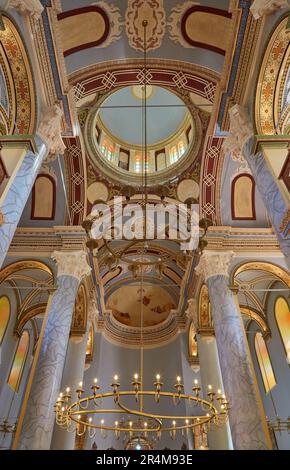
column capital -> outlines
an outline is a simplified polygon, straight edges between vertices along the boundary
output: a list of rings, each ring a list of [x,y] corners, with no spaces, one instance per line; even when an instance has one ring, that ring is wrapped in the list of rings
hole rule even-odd
[[[288,0],[255,0],[250,8],[250,10],[255,20],[257,20],[263,16],[269,15],[279,9],[282,9],[288,7],[290,5]]]
[[[229,277],[229,267],[231,262],[234,257],[234,252],[230,251],[224,252],[217,252],[205,251],[201,257],[198,265],[195,269],[195,273],[202,276],[206,282],[210,277],[220,275]]]
[[[69,252],[63,252],[55,251],[51,256],[53,260],[57,263],[58,273],[58,277],[66,275],[67,276],[71,276],[76,278],[80,281],[84,277],[90,274],[91,268],[87,261],[87,254],[85,251]]]
[[[66,148],[61,137],[63,112],[59,105],[55,104],[54,106],[47,107],[43,112],[41,121],[37,132],[40,137],[45,141],[48,146],[49,153],[53,155],[59,154],[63,154]]]
[[[8,0],[6,3],[5,7],[6,9],[13,8],[17,10],[21,13],[30,15],[32,17],[36,20],[39,20],[41,16],[44,9],[44,8],[41,3],[40,0]]]
[[[239,105],[235,105],[229,110],[230,126],[229,134],[225,141],[223,147],[226,152],[230,152],[237,157],[243,155],[243,148],[247,141],[254,136],[254,131],[253,126],[250,120],[247,109]]]

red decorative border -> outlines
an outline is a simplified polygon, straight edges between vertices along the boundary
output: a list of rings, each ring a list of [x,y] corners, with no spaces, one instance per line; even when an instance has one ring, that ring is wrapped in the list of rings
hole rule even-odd
[[[222,16],[231,19],[233,15],[225,10],[210,7],[198,6],[194,6],[186,10],[181,20],[181,31],[184,38],[191,46],[207,49],[222,55],[225,55],[225,50],[218,47],[207,44],[202,42],[194,41],[187,35],[186,28],[186,23],[189,17],[192,14],[196,12],[201,12],[210,13],[218,16]]]
[[[216,208],[216,193],[217,189],[216,184],[218,176],[219,162],[221,156],[224,137],[209,136],[205,149],[203,163],[201,182],[201,207],[202,215],[216,223],[218,222]]]
[[[70,83],[75,86],[75,93],[77,98],[82,99],[94,93],[105,93],[123,86],[130,86],[142,83],[142,79],[144,72],[142,64],[139,61],[136,65],[132,64],[126,65],[112,64],[112,68],[92,71],[86,77],[81,74],[76,74],[71,79]],[[187,70],[183,70],[181,64],[174,63],[167,68],[165,63],[164,68],[148,64],[147,71],[147,77],[148,83],[169,88],[178,93],[189,92],[193,92],[213,102],[216,83],[215,79],[208,79]],[[67,147],[65,160],[66,164],[67,179],[70,183],[70,190],[69,199],[71,208],[75,205],[76,208],[83,206],[83,210],[76,214],[72,209],[72,223],[77,226],[82,222],[84,215],[84,208],[86,204],[84,197],[85,191],[82,185],[73,184],[72,179],[73,175],[77,172],[84,175],[83,163],[80,158],[71,158],[69,150],[70,146],[77,146],[81,152],[81,145],[78,138],[64,139]],[[201,201],[215,205],[215,186],[213,186],[201,196]],[[215,139],[212,144],[213,146],[217,140],[219,148],[219,152],[224,138],[210,138]],[[214,162],[214,173],[217,174],[219,154]],[[207,214],[207,217],[215,220],[215,215]],[[209,169],[213,162],[209,160]],[[210,146],[211,139],[207,144]]]
[[[231,210],[232,220],[256,220],[255,199],[255,182],[253,176],[248,173],[242,173],[238,175],[237,175],[232,182],[231,187]],[[234,197],[235,185],[239,178],[245,176],[249,178],[252,182],[252,192],[251,196],[252,208],[252,217],[236,217],[235,214],[235,208]]]
[[[83,44],[64,51],[64,56],[66,57],[74,53],[78,52],[82,50],[91,48],[96,47],[100,45],[108,38],[110,30],[110,21],[105,11],[101,8],[97,6],[88,6],[85,7],[67,11],[59,14],[57,17],[59,21],[61,21],[67,18],[81,15],[86,13],[95,12],[99,13],[102,17],[104,21],[105,25],[105,29],[104,33],[99,40],[92,42],[85,43]]]
[[[147,71],[147,83],[151,85],[167,87],[183,91],[193,92],[207,99],[213,103],[214,97],[214,90],[216,86],[216,81],[204,78],[195,74],[179,69],[164,69],[152,66],[148,66]],[[138,66],[122,69],[118,67],[112,67],[111,69],[97,73],[93,73],[84,78],[79,80],[75,79],[73,83],[82,89],[82,98],[94,93],[108,91],[115,88],[134,85],[143,83],[142,81],[144,73],[142,66]]]
[[[35,181],[32,191],[31,215],[31,220],[54,220],[55,216],[56,206],[56,185],[55,181],[49,174],[43,173],[39,173]],[[52,212],[51,217],[36,217],[34,216],[35,204],[36,195],[35,194],[35,186],[36,182],[39,177],[45,177],[51,181],[53,185],[53,197]]]

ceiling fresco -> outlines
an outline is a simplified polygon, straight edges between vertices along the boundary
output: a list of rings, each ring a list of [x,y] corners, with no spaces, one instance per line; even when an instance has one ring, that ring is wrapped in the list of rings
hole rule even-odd
[[[141,323],[141,315],[144,326],[154,326],[164,321],[168,316],[171,310],[175,309],[176,307],[168,293],[160,287],[151,285],[140,287],[139,282],[136,286],[130,285],[122,287],[114,292],[109,298],[106,305],[107,309],[112,311],[112,313],[119,322],[132,327],[140,327]]]
[[[197,3],[193,1],[177,2],[170,0],[129,0],[125,2],[108,2],[102,1],[94,2],[62,1],[62,12],[58,14],[59,30],[63,41],[63,47],[68,73],[72,72],[81,66],[82,68],[98,61],[134,57],[143,52],[144,46],[144,29],[142,25],[143,19],[148,22],[146,37],[146,48],[152,57],[156,55],[169,59],[176,59],[193,62],[212,69],[221,72],[225,56],[231,36],[231,23],[232,15],[228,10],[230,1],[220,0],[217,7],[216,2],[210,0]],[[86,36],[79,26],[81,22],[86,22]],[[204,28],[207,24],[216,29],[217,33],[213,36],[210,28]]]

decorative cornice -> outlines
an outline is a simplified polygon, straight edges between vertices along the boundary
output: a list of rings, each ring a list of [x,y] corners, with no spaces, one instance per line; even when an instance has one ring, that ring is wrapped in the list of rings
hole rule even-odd
[[[18,228],[9,249],[9,256],[35,256],[35,252],[37,252],[38,256],[49,257],[54,251],[69,252],[84,250],[86,246],[86,236],[85,232],[81,227],[75,226],[57,226],[52,228]]]
[[[282,256],[281,250],[276,236],[271,228],[239,228],[227,226],[216,226],[214,227],[210,227],[207,234],[208,249],[214,251],[231,251],[244,253],[246,252],[255,253],[259,254],[262,247],[264,252],[273,253],[277,256]]]
[[[255,0],[250,8],[250,10],[255,20],[257,20],[263,16],[265,16],[275,12],[277,10],[283,9],[289,7],[290,5],[288,0]]]
[[[85,251],[71,252],[61,252],[55,251],[51,256],[53,260],[57,263],[57,267],[58,277],[63,276],[70,276],[74,277],[80,281],[80,280],[91,273],[91,268],[87,261],[87,254]]]
[[[39,0],[8,0],[4,8],[7,9],[13,8],[17,10],[21,13],[23,14],[27,14],[36,20],[39,20],[44,10],[44,8]]]
[[[195,273],[202,276],[206,282],[209,278],[220,275],[229,277],[229,267],[231,262],[234,257],[234,253],[229,251],[227,252],[215,252],[205,251],[201,257],[198,265],[195,270]]]
[[[182,318],[179,316],[171,313],[166,320],[159,324],[151,327],[145,327],[143,331],[143,347],[148,349],[167,344],[175,340],[179,332],[186,331],[186,319]],[[97,330],[102,331],[107,340],[114,344],[124,346],[135,349],[140,347],[140,328],[124,325],[117,321],[112,314],[108,311],[104,320],[99,320]]]
[[[1,148],[24,148],[33,153],[37,153],[37,146],[33,135],[1,135],[0,138],[0,142]]]
[[[46,108],[43,113],[41,122],[38,129],[38,133],[44,140],[48,146],[49,153],[54,156],[58,154],[63,154],[66,148],[61,137],[63,112],[59,105],[55,104],[55,105]]]

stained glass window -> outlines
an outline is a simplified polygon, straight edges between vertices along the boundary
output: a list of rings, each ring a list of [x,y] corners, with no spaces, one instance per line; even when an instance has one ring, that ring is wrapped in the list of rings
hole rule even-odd
[[[178,147],[175,146],[171,147],[170,152],[171,163],[173,163],[177,161],[178,159],[178,155],[177,148]]]
[[[284,297],[278,297],[275,303],[275,315],[279,331],[281,335],[284,346],[286,351],[287,357],[290,364],[290,312],[288,303]]]
[[[104,139],[101,148],[101,150],[104,156],[110,161],[112,161],[114,156],[115,150],[115,149],[114,145],[110,142],[108,140]]]
[[[255,348],[260,369],[266,393],[267,393],[276,385],[276,381],[269,354],[265,341],[261,333],[257,332],[255,336]]]
[[[4,338],[7,327],[9,322],[10,314],[10,303],[8,297],[4,296],[3,296],[1,297],[0,298],[0,344],[1,344]]]
[[[25,363],[28,352],[29,346],[29,333],[25,330],[22,335],[19,341],[18,346],[14,358],[12,366],[8,380],[8,384],[13,390],[18,391]]]
[[[183,141],[180,141],[178,145],[178,151],[179,157],[180,159],[185,152],[185,148],[184,143]]]
[[[137,155],[135,155],[135,172],[139,173],[141,170],[141,156]]]

